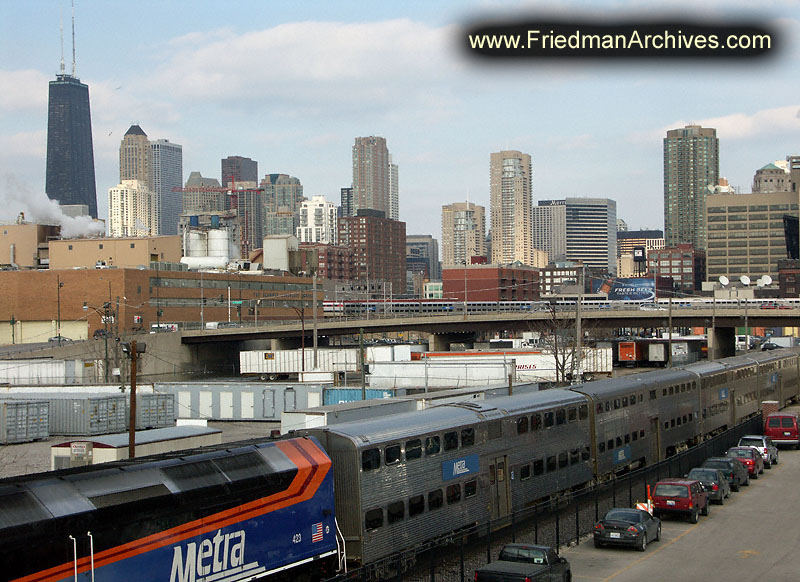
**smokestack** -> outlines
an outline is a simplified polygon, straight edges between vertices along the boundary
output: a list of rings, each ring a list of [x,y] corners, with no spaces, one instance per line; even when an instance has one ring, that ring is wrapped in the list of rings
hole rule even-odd
[[[15,262],[15,255],[16,245],[12,243],[10,246],[10,257],[9,261],[12,269],[14,270],[18,270],[19,268],[17,264]]]

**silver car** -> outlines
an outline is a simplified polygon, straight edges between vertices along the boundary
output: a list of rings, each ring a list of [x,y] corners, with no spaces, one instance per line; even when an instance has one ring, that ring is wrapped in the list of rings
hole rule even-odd
[[[778,464],[778,449],[770,437],[761,435],[745,435],[739,439],[738,446],[749,446],[757,449],[764,459],[764,465],[766,469],[770,469],[773,464]]]

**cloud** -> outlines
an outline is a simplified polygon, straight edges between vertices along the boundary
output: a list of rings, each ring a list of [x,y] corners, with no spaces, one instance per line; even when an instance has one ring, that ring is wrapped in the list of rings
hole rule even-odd
[[[0,87],[4,87],[0,94],[0,112],[14,112],[41,109],[47,109],[47,92],[41,89],[48,86],[48,77],[39,71],[33,70],[0,70]]]
[[[4,152],[2,157],[6,158],[11,157],[16,158],[23,157],[44,158],[46,155],[46,130],[23,132],[6,135],[0,134],[0,152]]]

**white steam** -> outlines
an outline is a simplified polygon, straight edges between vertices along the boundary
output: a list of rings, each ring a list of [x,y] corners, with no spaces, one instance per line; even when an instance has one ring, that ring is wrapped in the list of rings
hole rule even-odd
[[[105,225],[89,216],[72,217],[65,215],[57,202],[48,198],[44,192],[40,191],[32,192],[12,175],[5,175],[4,186],[0,192],[0,219],[7,221],[15,221],[20,213],[24,213],[25,221],[57,224],[61,226],[61,237],[66,238],[72,238],[86,236],[105,236]]]

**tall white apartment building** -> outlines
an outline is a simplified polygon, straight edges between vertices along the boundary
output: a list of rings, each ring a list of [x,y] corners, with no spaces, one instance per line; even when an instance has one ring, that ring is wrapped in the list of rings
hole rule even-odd
[[[158,233],[158,218],[156,197],[153,191],[149,189],[147,184],[139,180],[123,180],[118,186],[109,189],[109,231],[111,237],[129,237],[152,236]]]
[[[399,220],[399,172],[397,164],[392,164],[392,157],[390,153],[389,158],[389,182],[390,202],[390,206],[388,218],[395,220]]]
[[[442,266],[447,267],[462,265],[474,256],[486,256],[485,237],[485,207],[469,202],[459,202],[442,206]]]
[[[566,223],[566,204],[564,200],[541,200],[532,210],[532,240],[533,248],[547,252],[550,262],[560,262],[566,260],[567,252]]]
[[[529,266],[534,263],[531,229],[532,197],[531,183],[532,177],[531,156],[518,151],[510,150],[490,154],[490,202],[491,224],[491,263],[496,264],[506,264],[518,261]]]
[[[303,201],[300,207],[300,215],[299,219],[300,225],[296,230],[296,235],[300,242],[307,243],[319,243],[337,245],[337,209],[335,203],[327,202],[324,196],[314,196],[309,200]]]

